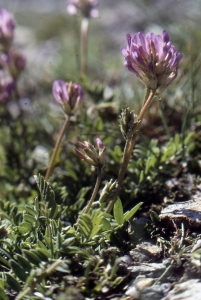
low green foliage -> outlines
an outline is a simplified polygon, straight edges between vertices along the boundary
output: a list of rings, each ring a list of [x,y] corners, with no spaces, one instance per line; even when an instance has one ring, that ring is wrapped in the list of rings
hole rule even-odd
[[[65,280],[68,282],[75,271],[73,267],[81,261],[89,267],[91,272],[96,272],[98,265],[102,265],[103,270],[108,267],[102,264],[100,256],[102,251],[107,249],[108,245],[115,245],[113,236],[116,235],[116,240],[120,239],[116,233],[119,227],[126,233],[128,220],[133,217],[136,212],[143,203],[140,203],[130,211],[124,214],[120,198],[116,203],[114,217],[101,211],[102,209],[90,210],[89,214],[79,213],[77,224],[64,226],[64,224],[67,220],[63,219],[64,216],[60,206],[56,202],[55,194],[50,185],[40,175],[35,177],[40,194],[35,200],[34,205],[24,205],[19,212],[17,205],[9,205],[2,207],[4,219],[3,223],[9,229],[9,233],[5,239],[1,242],[0,252],[2,253],[1,264],[6,272],[0,275],[6,274],[6,285],[19,293],[17,299],[21,299],[35,290],[42,291],[45,295],[48,290],[45,286],[45,280],[54,281],[53,277],[51,280],[51,274],[55,272],[68,274]],[[86,293],[95,294],[100,291],[105,286],[112,288],[116,287],[123,281],[123,277],[116,277],[116,271],[119,265],[115,259],[110,273],[104,271],[95,285],[93,290],[88,290],[87,284],[88,278],[83,284],[83,288]],[[8,217],[11,207],[15,214],[13,217]],[[80,275],[87,276],[82,266],[80,271]],[[61,290],[66,286],[62,280],[59,284]],[[98,261],[94,264],[92,262],[94,258]],[[22,287],[19,282],[24,282]],[[12,274],[8,271],[12,269]]]
[[[133,184],[131,195],[135,197],[139,194],[144,195],[147,190],[155,190],[155,192],[159,191],[162,189],[167,189],[166,184],[167,180],[172,178],[177,175],[183,172],[186,172],[185,169],[192,164],[192,154],[196,147],[196,142],[197,138],[195,133],[191,132],[183,139],[182,135],[177,134],[172,138],[168,141],[168,143],[161,147],[158,144],[158,140],[155,139],[151,140],[149,145],[137,145],[134,151],[134,159],[130,162],[129,167],[129,171],[132,176],[132,182],[129,182],[129,185]],[[168,190],[165,194],[168,195]]]

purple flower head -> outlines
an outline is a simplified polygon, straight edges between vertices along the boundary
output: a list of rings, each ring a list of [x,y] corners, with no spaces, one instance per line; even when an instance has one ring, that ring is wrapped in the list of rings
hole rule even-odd
[[[162,36],[152,33],[148,33],[146,36],[139,32],[134,34],[133,38],[127,33],[127,48],[122,48],[122,53],[125,59],[125,65],[127,69],[135,74],[147,88],[161,92],[166,88],[177,75],[178,71],[178,64],[182,58],[182,54],[176,51],[176,48],[171,43],[167,31],[163,30]]]
[[[58,80],[54,81],[52,89],[53,95],[55,99],[58,103],[62,105],[64,103],[62,102],[67,102],[69,101],[69,97],[67,89],[65,82],[64,82],[61,80]]]
[[[3,50],[7,51],[9,48],[12,41],[15,27],[15,22],[12,14],[10,13],[6,10],[2,8],[0,10],[0,43]]]
[[[4,101],[9,99],[11,96],[14,89],[15,88],[14,83],[11,77],[5,77],[4,73],[2,72],[4,71],[0,71],[0,101]]]
[[[76,111],[83,97],[83,92],[82,88],[78,84],[66,83],[61,80],[57,80],[53,82],[52,92],[55,99],[62,107],[62,108],[66,114],[71,115]]]
[[[98,153],[93,145],[86,141],[82,142],[80,142],[78,141],[79,146],[83,149],[84,153],[75,148],[76,149],[74,149],[77,155],[82,159],[83,159],[89,163],[89,164],[94,166],[98,168],[103,168],[105,164],[105,147],[102,142],[98,137],[96,140],[96,141],[99,151],[99,153]]]
[[[95,18],[99,15],[97,7],[98,5],[98,1],[96,0],[67,0],[67,12],[71,15],[75,15],[82,14],[84,17],[89,18]]]

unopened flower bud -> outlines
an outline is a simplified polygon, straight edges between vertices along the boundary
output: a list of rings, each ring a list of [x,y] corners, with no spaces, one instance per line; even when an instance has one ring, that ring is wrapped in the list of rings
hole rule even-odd
[[[97,7],[98,5],[98,1],[96,0],[67,0],[67,12],[71,15],[77,15],[82,14],[84,17],[89,18],[94,18],[98,17],[98,11]]]
[[[75,148],[75,151],[78,156],[88,162],[89,164],[101,169],[104,167],[105,163],[105,147],[102,142],[98,137],[96,140],[96,141],[99,151],[99,153],[98,153],[93,145],[86,141],[82,142],[78,142],[78,143],[82,148],[84,152],[84,153]]]
[[[91,165],[94,166],[95,164],[94,160],[92,160],[89,156],[84,154],[84,153],[80,151],[76,148],[74,148],[75,151],[78,156],[82,159],[86,161]]]
[[[101,140],[98,138],[97,137],[96,141],[99,151],[99,160],[102,165],[106,164],[105,163],[105,147]]]
[[[126,140],[130,140],[132,137],[136,129],[136,126],[138,122],[137,117],[137,115],[127,107],[126,109],[122,110],[122,112],[119,118],[120,128],[121,131],[123,136]]]
[[[104,150],[104,147],[105,149],[104,145],[100,139],[101,138],[96,138],[96,142],[100,153],[101,152]]]
[[[1,10],[0,8],[0,49],[5,52],[6,52],[9,50],[11,43],[13,39],[14,32],[15,26],[15,22],[12,14],[10,13],[6,10],[2,8]]]
[[[114,182],[111,180],[105,184],[105,186],[101,192],[99,200],[100,203],[107,203],[116,198],[117,198],[119,191],[118,185],[116,180],[115,182],[114,180]]]
[[[55,99],[61,106],[64,112],[68,115],[72,115],[77,109],[83,97],[83,92],[82,88],[78,84],[66,83],[61,80],[57,80],[53,82],[52,92]]]

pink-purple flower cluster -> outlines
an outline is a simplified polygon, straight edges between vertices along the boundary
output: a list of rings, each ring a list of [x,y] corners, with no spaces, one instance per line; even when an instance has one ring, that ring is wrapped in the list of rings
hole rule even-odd
[[[81,86],[77,84],[67,83],[61,80],[55,80],[52,87],[52,92],[55,99],[61,106],[64,111],[67,115],[72,115],[77,109],[83,97],[83,91]]]
[[[10,13],[6,10],[2,8],[0,10],[0,40],[1,50],[3,51],[7,51],[9,48],[11,43],[12,43],[14,32],[15,26],[15,22],[12,14]]]
[[[133,35],[133,39],[130,34],[127,34],[127,48],[122,48],[122,53],[125,59],[125,63],[124,64],[128,70],[136,74],[136,76],[140,78],[141,82],[149,89],[156,90],[160,93],[176,78],[178,71],[178,64],[182,58],[182,54],[177,51],[174,45],[171,44],[167,31],[163,30],[162,36],[152,33],[148,33],[146,36],[139,32]]]
[[[99,15],[97,7],[98,5],[98,1],[96,0],[67,0],[67,12],[71,15],[78,15],[80,14],[87,18],[95,18]]]

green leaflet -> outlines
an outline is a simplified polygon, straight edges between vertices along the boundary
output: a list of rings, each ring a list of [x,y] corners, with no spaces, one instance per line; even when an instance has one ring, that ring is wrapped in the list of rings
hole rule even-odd
[[[25,272],[25,271],[16,261],[12,260],[10,260],[10,265],[13,271],[18,278],[24,282],[25,282],[28,276]]]
[[[54,192],[50,186],[48,182],[45,181],[43,177],[39,174],[38,176],[34,176],[35,179],[39,190],[40,191],[41,199],[46,202],[48,203],[48,212],[49,218],[54,218],[57,216],[58,212],[58,206],[55,201],[55,196]],[[37,211],[37,208],[36,209]]]
[[[11,288],[17,292],[20,292],[21,291],[21,287],[19,283],[14,277],[7,273],[6,274],[6,279],[7,283]]]
[[[30,272],[32,268],[29,262],[26,258],[19,254],[16,254],[17,259],[19,264],[23,269],[25,271]]]
[[[1,287],[0,290],[0,299],[3,300],[9,300],[9,299]]]
[[[124,221],[127,221],[131,219],[138,210],[143,203],[144,202],[141,202],[139,203],[129,211],[124,214]]]
[[[98,233],[102,226],[101,224],[102,220],[102,215],[101,210],[95,210],[94,212],[93,210],[92,219],[92,231],[89,237],[89,239],[90,239]]]
[[[86,239],[86,240],[90,240],[91,239],[98,233],[102,226],[101,221],[102,223],[103,214],[102,216],[101,210],[98,209],[93,211],[92,216],[91,216],[88,214],[84,214],[80,215],[78,222],[78,225],[82,233]]]
[[[32,251],[24,250],[23,249],[23,253],[30,263],[31,263],[37,266],[40,264],[41,260],[36,254],[32,253]]]
[[[118,198],[115,203],[114,206],[114,215],[115,219],[118,224],[119,225],[123,225],[124,221],[123,207],[120,199]]]

